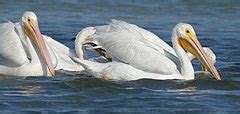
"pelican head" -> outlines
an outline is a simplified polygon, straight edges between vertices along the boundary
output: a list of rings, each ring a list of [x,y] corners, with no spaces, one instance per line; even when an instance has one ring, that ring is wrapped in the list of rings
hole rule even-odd
[[[76,39],[75,43],[77,41],[82,44],[85,44],[91,42],[91,37],[96,33],[96,29],[93,27],[88,27],[83,29],[76,35],[75,39],[76,37]]]
[[[26,11],[26,13],[25,11],[22,17],[22,22],[21,24],[23,29],[25,33],[31,40],[37,48],[37,51],[40,51],[40,53],[44,60],[52,76],[55,76],[55,71],[53,65],[53,64],[49,55],[49,53],[47,49],[46,45],[42,37],[38,24],[37,17],[34,13],[30,11]]]
[[[194,30],[192,26],[190,24],[180,23],[178,24],[177,24],[173,30],[174,32],[175,30],[175,34],[177,39],[176,40],[181,47],[186,51],[191,53],[192,54],[197,57],[197,58],[204,67],[208,69],[207,70],[211,72],[211,73],[217,80],[221,80],[221,78],[217,70],[213,64],[210,60],[211,59],[207,56],[198,40]]]

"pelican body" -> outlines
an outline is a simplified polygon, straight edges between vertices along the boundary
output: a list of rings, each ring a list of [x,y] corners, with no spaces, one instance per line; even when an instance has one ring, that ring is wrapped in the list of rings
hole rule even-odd
[[[99,63],[86,60],[81,60],[77,58],[74,58],[75,61],[83,66],[89,73],[98,78],[104,79],[119,80],[136,80],[145,78],[152,79],[162,80],[171,79],[179,79],[190,80],[194,79],[194,71],[193,67],[191,63],[191,57],[189,57],[189,53],[198,59],[201,63],[217,80],[221,80],[220,76],[209,57],[205,52],[203,48],[198,41],[194,30],[192,26],[188,24],[184,23],[180,23],[175,26],[172,31],[172,43],[173,47],[171,47],[166,43],[158,37],[152,33],[146,30],[135,25],[131,24],[121,21],[113,20],[109,25],[101,26],[97,26],[91,30],[96,32],[91,36],[84,39],[83,43],[95,43],[99,48],[103,48],[106,52],[106,57],[112,58],[112,62],[106,63]]]
[[[16,23],[8,22],[0,24],[0,74],[4,75],[25,76],[55,76],[55,70],[60,70],[60,69],[72,71],[82,71],[84,68],[74,62],[73,62],[70,56],[75,57],[77,55],[68,48],[49,37],[41,34],[38,24],[37,16],[33,12],[27,11],[23,14],[20,22]]]

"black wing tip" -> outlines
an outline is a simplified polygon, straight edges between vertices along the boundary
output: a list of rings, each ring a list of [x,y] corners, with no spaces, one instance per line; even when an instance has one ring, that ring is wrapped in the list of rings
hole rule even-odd
[[[72,40],[70,41],[75,41],[76,39],[76,37],[74,37],[70,39]]]

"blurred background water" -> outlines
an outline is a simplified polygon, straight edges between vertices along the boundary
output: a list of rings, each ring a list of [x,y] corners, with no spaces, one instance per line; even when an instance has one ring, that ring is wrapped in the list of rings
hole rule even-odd
[[[192,81],[182,81],[174,80],[170,81],[142,80],[120,83],[103,81],[87,76],[77,75],[73,76],[59,73],[58,78],[54,79],[47,77],[22,77],[0,76],[0,112],[47,112],[96,112],[160,112],[165,111],[169,112],[198,113],[216,113],[240,111],[240,60],[240,49],[239,44],[240,40],[239,36],[240,30],[240,0],[167,0],[162,1],[154,0],[62,0],[43,0],[39,1],[27,0],[0,0],[0,23],[9,20],[15,22],[20,19],[24,11],[29,10],[33,11],[37,14],[42,33],[48,35],[71,48],[75,47],[70,39],[78,33],[83,28],[89,26],[93,26],[105,24],[112,19],[120,19],[140,26],[148,30],[153,32],[169,43],[170,43],[171,30],[178,22],[184,22],[192,24],[198,34],[198,38],[203,45],[211,48],[217,56],[217,62],[216,66],[222,74],[223,81],[217,81],[197,74],[197,79]],[[199,64],[194,62],[195,68],[199,70]]]

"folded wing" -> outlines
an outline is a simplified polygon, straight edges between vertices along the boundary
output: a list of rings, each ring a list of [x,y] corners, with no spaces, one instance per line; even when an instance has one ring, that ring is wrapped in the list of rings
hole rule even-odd
[[[0,65],[2,65],[10,67],[17,67],[22,65],[27,61],[28,61],[27,55],[24,49],[24,47],[22,43],[17,29],[16,30],[16,25],[10,22],[5,22],[7,23],[1,23],[0,26]]]
[[[158,39],[148,36],[154,36],[150,33],[146,33],[146,30],[140,28],[135,25],[129,24],[125,22],[121,21],[113,20],[109,25],[96,27],[97,30],[96,35],[93,36],[93,41],[95,41],[106,50],[107,54],[116,61],[120,61],[129,64],[134,67],[142,70],[148,72],[162,74],[173,74],[176,70],[176,64],[172,60],[167,57],[165,52],[171,53],[175,54],[171,47],[164,42],[160,39]],[[163,44],[164,48],[161,46],[155,45],[156,41],[154,40],[157,40]]]

